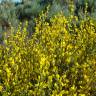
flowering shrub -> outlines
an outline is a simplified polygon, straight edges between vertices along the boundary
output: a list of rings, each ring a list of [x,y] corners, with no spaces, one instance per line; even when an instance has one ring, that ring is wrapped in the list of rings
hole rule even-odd
[[[4,44],[0,46],[0,94],[3,96],[95,96],[96,94],[96,25],[92,19],[88,18],[85,20],[80,21],[77,25],[78,19],[79,18],[72,16],[66,18],[61,13],[51,18],[49,23],[46,20],[46,14],[41,14],[43,15],[36,19],[36,24],[35,31],[29,39],[26,28],[27,26],[27,22],[23,29],[19,26],[17,31],[16,32],[15,28],[11,28],[10,35],[5,38],[4,40]]]

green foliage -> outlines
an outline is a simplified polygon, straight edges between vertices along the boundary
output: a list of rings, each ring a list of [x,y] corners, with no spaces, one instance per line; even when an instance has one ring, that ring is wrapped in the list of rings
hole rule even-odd
[[[74,15],[78,16],[79,18],[80,19],[85,18],[85,14],[87,10],[87,15],[92,17],[95,18],[96,18],[95,14],[96,12],[96,0],[26,0],[28,1],[24,0],[20,0],[22,1],[17,3],[12,2],[12,0],[2,0],[2,2],[0,4],[0,31],[3,32],[1,31],[5,31],[7,30],[6,26],[3,26],[1,22],[2,20],[7,21],[8,24],[10,24],[10,23],[15,26],[17,26],[19,21],[23,23],[23,21],[24,23],[27,19],[29,22],[28,32],[32,33],[34,30],[35,25],[34,18],[38,17],[42,10],[45,11],[46,11],[47,7],[48,6],[50,5],[48,17],[48,19],[53,16],[57,14],[58,12],[62,11],[66,17],[73,14]]]
[[[83,13],[87,10],[88,13],[90,14],[94,13],[94,12],[96,8],[95,5],[96,7],[96,0],[76,0],[75,4],[76,8],[76,12],[79,16],[78,12],[79,14],[79,11],[82,11]],[[87,8],[86,10],[86,6],[87,4]]]
[[[53,6],[50,6],[48,17],[49,18],[55,15],[62,10],[62,8],[60,4],[61,3],[58,3],[54,1],[52,5]]]
[[[17,18],[16,15],[15,10],[16,8],[14,3],[7,0],[4,1],[3,0],[1,4],[0,2],[0,28],[1,26],[0,30],[1,28],[0,32],[8,30],[7,29],[7,27],[11,24],[14,26],[16,26],[18,22],[19,21],[15,18]],[[5,29],[5,27],[6,27],[6,28]]]
[[[92,19],[88,18],[84,19],[86,20],[81,20],[80,23],[79,27],[76,25],[78,21],[77,17],[72,15],[66,18],[62,13],[50,18],[50,23],[46,22],[46,20],[48,12],[47,11],[44,15],[43,13],[34,21],[36,21],[36,25],[34,34],[29,39],[27,29],[28,23],[27,21],[24,28],[23,26],[23,30],[20,24],[18,27],[17,32],[13,26],[10,31],[10,35],[6,37],[5,33],[4,45],[0,45],[0,91],[2,96],[95,96],[96,94],[96,31],[96,25]]]

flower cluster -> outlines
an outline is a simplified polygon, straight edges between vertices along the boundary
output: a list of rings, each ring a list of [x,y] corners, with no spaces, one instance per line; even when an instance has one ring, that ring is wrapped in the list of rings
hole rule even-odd
[[[17,31],[16,32],[15,28],[11,28],[10,33],[10,34],[4,41],[4,45],[0,45],[0,94],[3,96],[95,96],[96,94],[96,25],[92,19],[88,18],[85,20],[78,21],[78,18],[75,16],[71,16],[67,18],[61,13],[51,18],[50,17],[50,22],[46,22],[46,14],[41,13],[43,14],[38,18],[36,20],[36,24],[35,31],[29,39],[26,28],[27,26],[27,21],[25,26],[23,29],[19,26]]]

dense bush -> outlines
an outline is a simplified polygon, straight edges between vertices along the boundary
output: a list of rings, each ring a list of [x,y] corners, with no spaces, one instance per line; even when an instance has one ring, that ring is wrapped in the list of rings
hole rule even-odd
[[[77,26],[78,24],[78,18],[74,16],[71,16],[67,18],[61,13],[51,18],[50,19],[50,23],[46,22],[46,20],[47,12],[44,14],[40,15],[38,19],[34,20],[36,21],[36,25],[34,34],[29,38],[28,37],[28,33],[26,29],[27,27],[28,22],[26,22],[26,26],[22,29],[19,24],[18,30],[12,27],[10,31],[10,34],[5,33],[5,37],[4,41],[2,45],[0,45],[0,95],[3,96],[95,96],[96,94],[96,25],[92,19],[90,18],[85,18],[87,19],[79,21],[79,26]]]

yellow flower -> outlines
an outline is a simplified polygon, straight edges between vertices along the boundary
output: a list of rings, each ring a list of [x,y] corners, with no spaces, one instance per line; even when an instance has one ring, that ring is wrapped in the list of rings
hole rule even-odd
[[[6,70],[8,78],[10,78],[11,74],[11,72],[9,68],[4,69]]]
[[[79,94],[79,96],[87,96],[84,94]]]
[[[0,85],[0,93],[2,91],[3,87],[3,86]]]
[[[0,73],[2,73],[2,70],[0,70]]]
[[[45,57],[42,57],[40,63],[40,64],[44,64],[46,59]]]
[[[71,90],[75,90],[75,86],[73,85],[71,88]]]

